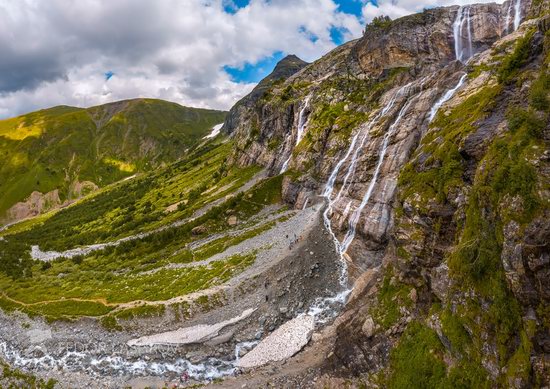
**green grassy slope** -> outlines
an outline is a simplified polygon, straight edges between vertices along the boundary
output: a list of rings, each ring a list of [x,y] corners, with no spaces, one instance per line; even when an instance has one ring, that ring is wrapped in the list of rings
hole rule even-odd
[[[17,202],[25,200],[34,190],[43,193],[58,189],[61,201],[78,196],[80,191],[73,188],[76,182],[91,181],[100,187],[141,171],[146,171],[163,163],[178,159],[210,132],[213,125],[223,122],[226,112],[184,107],[174,103],[151,99],[138,99],[112,103],[87,109],[61,106],[35,112],[10,119],[0,121],[0,220],[7,210]]]
[[[137,300],[159,301],[201,290],[223,283],[252,264],[257,256],[254,252],[235,255],[203,265],[186,268],[171,268],[170,265],[188,264],[206,259],[271,227],[274,223],[251,225],[252,230],[215,240],[212,244],[197,250],[188,248],[188,244],[212,235],[239,228],[228,225],[228,218],[235,215],[241,223],[246,223],[267,205],[280,204],[282,176],[261,181],[243,193],[237,194],[237,190],[247,183],[261,169],[257,166],[228,167],[225,162],[234,145],[220,137],[198,148],[180,160],[134,178],[109,185],[67,207],[18,224],[0,232],[0,309],[7,311],[20,310],[32,315],[44,315],[51,319],[56,318],[84,316],[104,317],[117,311],[119,305]],[[49,263],[32,261],[29,254],[31,245],[39,245],[41,249],[62,251],[83,245],[112,241],[146,231],[156,231],[149,236],[97,251],[85,256],[59,259]],[[197,214],[197,210],[215,201],[216,206]],[[180,221],[176,226],[171,224]]]

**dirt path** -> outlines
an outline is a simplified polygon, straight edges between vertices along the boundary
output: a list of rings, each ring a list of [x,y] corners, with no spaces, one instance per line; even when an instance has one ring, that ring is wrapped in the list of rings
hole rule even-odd
[[[116,303],[111,303],[107,302],[104,298],[91,299],[73,298],[64,298],[53,300],[45,300],[37,302],[31,303],[26,303],[12,298],[7,295],[2,291],[2,297],[10,301],[23,306],[34,306],[44,304],[60,302],[68,301],[87,302],[95,302],[100,303],[106,306],[116,306],[120,305]]]

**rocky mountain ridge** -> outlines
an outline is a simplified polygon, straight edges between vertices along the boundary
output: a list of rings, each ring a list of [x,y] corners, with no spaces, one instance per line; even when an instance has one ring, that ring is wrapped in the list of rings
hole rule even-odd
[[[327,198],[326,224],[334,231],[355,283],[358,296],[338,322],[335,349],[326,368],[327,375],[356,376],[370,386],[382,383],[399,386],[432,378],[442,384],[474,386],[497,385],[520,387],[548,384],[548,307],[549,245],[548,143],[550,136],[548,109],[548,67],[549,63],[548,2],[521,1],[434,9],[394,21],[381,18],[368,26],[362,38],[344,45],[278,83],[245,111],[238,123],[227,129],[237,141],[234,161],[241,166],[259,162],[274,174],[285,173],[283,196],[298,209],[318,195]],[[420,376],[401,359],[418,351],[418,371],[426,363],[436,366]],[[424,354],[413,345],[420,344],[433,355]]]

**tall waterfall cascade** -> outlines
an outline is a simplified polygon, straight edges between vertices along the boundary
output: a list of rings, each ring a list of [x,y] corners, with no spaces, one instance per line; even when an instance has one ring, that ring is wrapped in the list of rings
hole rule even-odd
[[[505,18],[504,27],[504,31],[508,33],[509,31],[510,24],[511,20],[513,4],[511,0],[510,1],[508,5],[507,12]]]
[[[515,0],[514,27],[514,31],[518,29],[521,21],[521,0]]]
[[[399,97],[406,97],[410,94],[411,88],[411,84],[407,84],[396,91],[382,109],[355,134],[346,153],[338,162],[331,173],[324,190],[323,195],[328,201],[328,205],[323,214],[325,225],[332,234],[333,238],[338,249],[342,255],[345,253],[354,239],[357,225],[359,221],[361,214],[371,197],[378,180],[379,175],[383,164],[389,143],[399,124],[408,111],[413,99],[412,97],[402,106],[396,118],[392,123],[384,135],[379,153],[378,159],[373,176],[359,206],[351,212],[352,204],[352,200],[346,205],[345,218],[351,213],[348,223],[348,230],[342,242],[338,240],[332,230],[330,216],[333,205],[341,199],[343,194],[348,190],[355,174],[356,168],[360,153],[369,137],[370,130],[382,122],[395,106],[396,102]],[[336,180],[344,163],[349,160],[348,168],[343,178],[342,186],[334,197],[334,188]]]
[[[507,9],[506,15],[504,21],[504,32],[509,33],[515,31],[518,29],[521,22],[522,15],[521,14],[521,0],[510,0]],[[513,22],[512,19],[512,14],[513,16]]]
[[[468,61],[473,55],[472,33],[471,10],[471,6],[461,6],[458,10],[456,19],[453,25],[455,56],[457,60],[464,63]]]
[[[408,111],[413,100],[411,97],[401,109],[397,117],[386,132],[383,139],[377,163],[372,178],[359,206],[354,211],[348,222],[348,230],[341,244],[341,248],[342,252],[346,252],[355,237],[357,225],[359,221],[361,214],[371,197],[378,179],[385,157],[389,143],[396,130],[398,125]]]

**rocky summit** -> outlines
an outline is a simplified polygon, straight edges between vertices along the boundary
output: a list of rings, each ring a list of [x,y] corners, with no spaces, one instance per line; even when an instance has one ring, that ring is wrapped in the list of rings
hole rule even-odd
[[[0,356],[4,369],[0,385],[51,387],[188,387],[267,388],[545,388],[550,386],[550,6],[549,0],[510,0],[500,4],[491,3],[433,8],[394,20],[379,16],[366,26],[362,37],[343,44],[311,64],[292,55],[282,59],[271,74],[226,113],[207,111],[192,117],[213,131],[190,132],[169,115],[172,138],[189,134],[186,152],[176,156],[174,149],[140,135],[137,166],[154,153],[150,167],[118,175],[67,205],[0,229]],[[41,137],[40,122],[11,118],[26,125],[0,124],[0,143]],[[56,107],[56,115],[84,115],[100,133],[123,103],[81,111]],[[122,170],[131,160],[122,150],[101,160]],[[40,192],[26,202],[51,202],[53,194]]]

